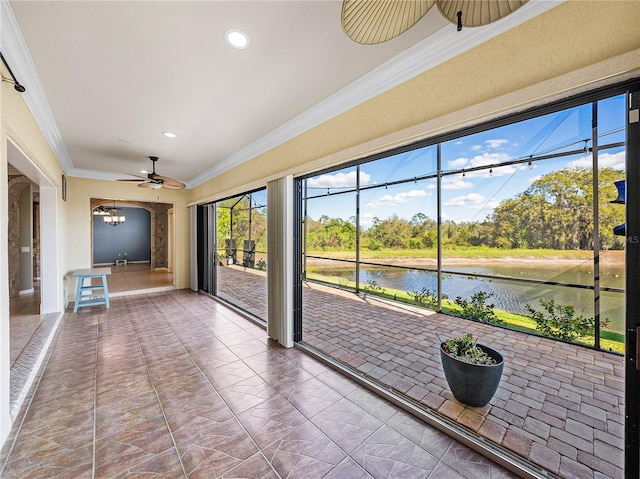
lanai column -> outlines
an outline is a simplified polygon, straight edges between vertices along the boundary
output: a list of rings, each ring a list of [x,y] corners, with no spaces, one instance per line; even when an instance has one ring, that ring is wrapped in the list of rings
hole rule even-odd
[[[267,249],[268,259],[267,263],[268,303],[267,332],[269,336],[285,347],[293,347],[293,255],[294,234],[293,227],[294,216],[293,201],[293,176],[287,176],[267,183]]]

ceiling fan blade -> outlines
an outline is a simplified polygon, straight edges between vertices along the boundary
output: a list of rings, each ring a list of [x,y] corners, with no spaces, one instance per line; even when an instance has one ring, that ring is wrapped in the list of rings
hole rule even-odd
[[[137,185],[138,187],[154,189],[159,189],[163,187],[162,183],[153,181],[146,181],[148,182],[144,182]]]
[[[399,35],[410,28],[420,20],[434,4],[435,0],[402,0],[398,1],[380,0],[343,0],[341,17],[343,30],[351,39],[360,44],[371,45],[387,41]]]
[[[183,189],[187,186],[183,182],[169,177],[158,175],[154,175],[154,179],[161,181],[164,188],[171,189]]]

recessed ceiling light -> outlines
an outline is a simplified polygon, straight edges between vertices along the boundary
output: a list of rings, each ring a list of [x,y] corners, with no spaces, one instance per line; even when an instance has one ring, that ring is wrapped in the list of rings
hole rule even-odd
[[[244,49],[248,47],[250,42],[248,35],[241,31],[236,29],[228,29],[224,35],[226,40],[228,44],[234,48],[239,49]]]
[[[146,170],[139,170],[140,173],[146,174],[150,173]]]
[[[166,131],[162,133],[164,134],[163,135],[169,138],[175,138],[177,135],[175,133],[167,131]]]

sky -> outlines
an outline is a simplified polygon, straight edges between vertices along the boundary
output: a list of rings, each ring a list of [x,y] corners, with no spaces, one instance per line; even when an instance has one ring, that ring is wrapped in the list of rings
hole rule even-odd
[[[548,173],[565,168],[592,167],[592,154],[583,152],[585,145],[591,148],[591,104],[570,109],[445,142],[441,145],[443,178],[442,183],[442,219],[456,221],[481,221],[491,214],[498,204],[523,192],[538,178]],[[366,228],[372,225],[374,218],[385,219],[395,214],[408,220],[419,211],[434,220],[437,216],[435,179],[418,179],[436,172],[436,146],[431,146],[360,165],[360,187],[379,185],[379,188],[366,189],[361,192],[361,225]],[[325,195],[307,202],[308,215],[316,221],[323,215],[345,219],[355,217],[355,193],[326,196],[327,191],[334,192],[353,189],[356,181],[356,168],[352,167],[308,179],[309,196]],[[598,102],[598,141],[600,146],[624,141],[625,101],[622,95]],[[599,166],[620,170],[620,179],[624,179],[625,150],[622,146],[601,151],[598,156]],[[514,160],[562,152],[580,150],[579,154],[558,158],[515,165],[498,166],[486,170],[461,173],[461,169],[500,164]],[[414,180],[400,185],[387,185],[392,182],[407,179]],[[458,173],[446,175],[449,171]]]

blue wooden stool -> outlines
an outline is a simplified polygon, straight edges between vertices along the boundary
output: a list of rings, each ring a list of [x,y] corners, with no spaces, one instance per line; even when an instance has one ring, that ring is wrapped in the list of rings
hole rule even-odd
[[[73,272],[72,276],[78,278],[74,309],[75,314],[79,307],[98,305],[104,305],[109,309],[109,296],[107,280],[107,275],[111,274],[111,268],[95,268],[78,270]],[[96,285],[92,285],[92,278],[101,278],[101,283]],[[87,277],[89,281],[87,285],[83,284]],[[93,293],[93,291],[98,291],[98,293]]]

